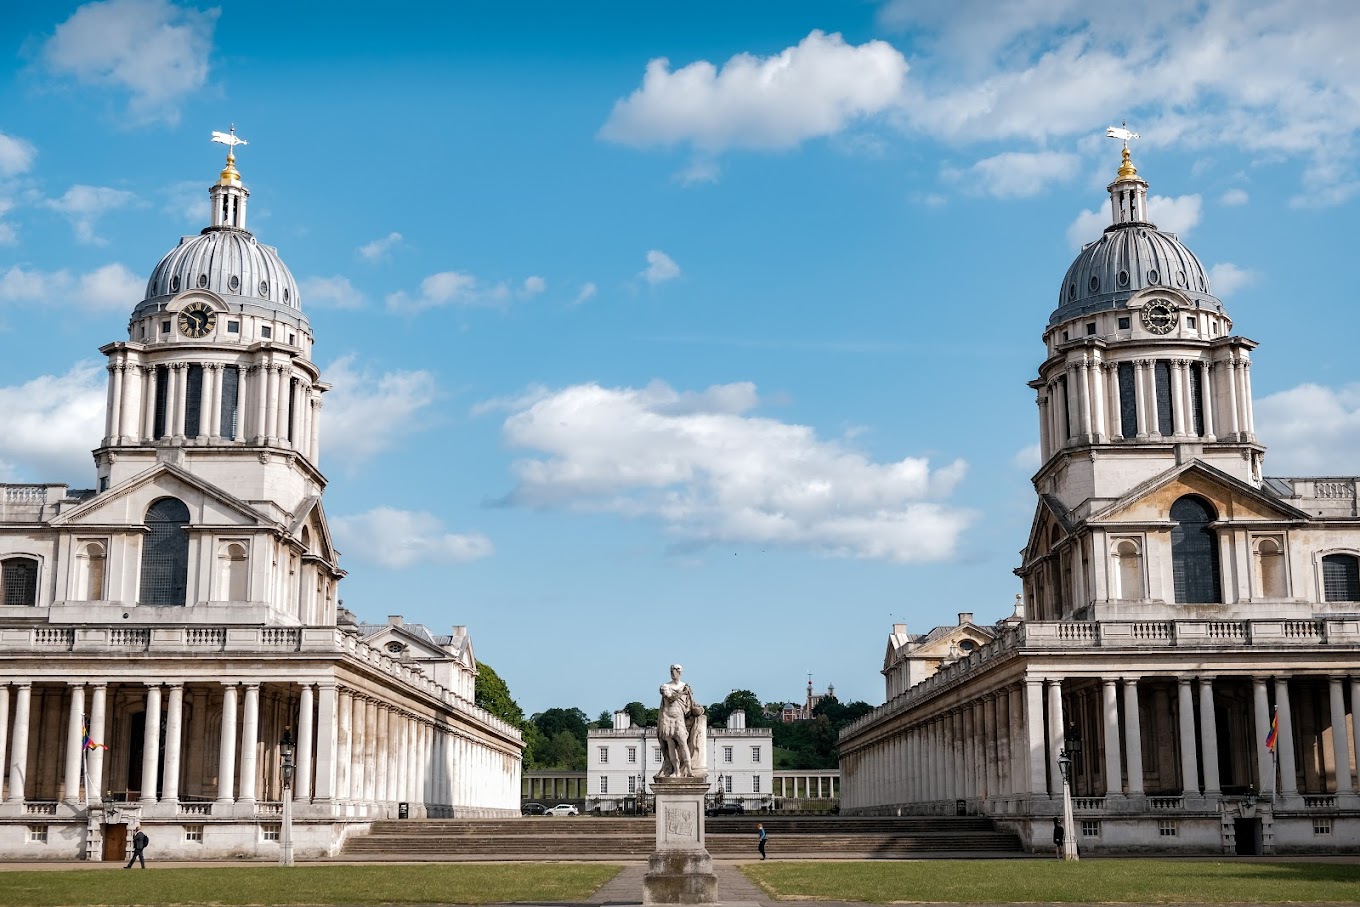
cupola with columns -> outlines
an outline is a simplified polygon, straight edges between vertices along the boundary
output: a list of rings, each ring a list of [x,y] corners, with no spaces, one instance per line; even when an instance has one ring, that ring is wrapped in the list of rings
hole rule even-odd
[[[214,133],[214,139],[230,146],[225,167],[210,188],[209,225],[196,236],[184,237],[153,269],[143,298],[132,310],[128,339],[101,347],[110,364],[105,435],[94,453],[100,490],[114,486],[160,461],[171,462],[243,498],[287,513],[323,489],[326,482],[318,467],[321,396],[328,389],[310,358],[313,340],[310,324],[301,307],[296,281],[274,248],[261,244],[245,227],[249,194],[236,167],[234,146],[245,143],[232,134]]]
[[[1121,165],[1109,187],[1112,221],[1099,239],[1085,246],[1067,271],[1043,335],[1048,354],[1030,385],[1037,393],[1042,465],[1033,480],[1040,495],[1050,495],[1077,519],[1173,465],[1196,459],[1259,487],[1264,449],[1254,434],[1249,367],[1254,341],[1232,334],[1232,322],[1220,300],[1212,295],[1205,266],[1174,234],[1157,229],[1148,210],[1147,182],[1137,173],[1125,137]]]

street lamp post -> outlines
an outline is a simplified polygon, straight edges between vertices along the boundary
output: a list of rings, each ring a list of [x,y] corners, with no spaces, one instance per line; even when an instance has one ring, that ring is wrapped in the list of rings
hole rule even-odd
[[[292,783],[295,766],[295,747],[290,728],[286,728],[280,743],[280,755],[283,792],[282,817],[280,832],[280,865],[289,866],[294,865],[292,831]]]
[[[1068,861],[1075,861],[1079,860],[1074,822],[1070,780],[1074,758],[1080,755],[1081,747],[1080,735],[1074,724],[1069,729],[1064,740],[1064,748],[1059,751],[1058,761],[1063,783],[1063,860]]]

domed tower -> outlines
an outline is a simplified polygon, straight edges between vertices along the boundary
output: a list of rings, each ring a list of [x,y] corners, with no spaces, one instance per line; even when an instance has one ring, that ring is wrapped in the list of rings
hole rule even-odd
[[[94,454],[100,491],[112,488],[159,462],[169,462],[243,499],[287,514],[322,491],[326,482],[318,468],[320,396],[327,388],[310,358],[314,336],[301,308],[297,282],[274,248],[262,244],[246,228],[248,192],[235,165],[234,147],[243,141],[218,134],[230,147],[224,168],[210,188],[210,224],[197,235],[185,237],[153,268],[144,296],[131,313],[128,340],[103,346],[110,374],[105,435]]]
[[[1204,265],[1174,234],[1156,229],[1147,209],[1147,184],[1132,164],[1126,139],[1117,176],[1108,187],[1113,221],[1100,238],[1084,247],[1066,273],[1044,334],[1047,356],[1031,386],[1037,393],[1043,465],[1033,479],[1037,492],[1050,497],[1074,519],[1080,519],[1143,482],[1179,464],[1197,460],[1259,487],[1263,451],[1254,434],[1249,367],[1254,341],[1232,334],[1232,319],[1212,292]]]

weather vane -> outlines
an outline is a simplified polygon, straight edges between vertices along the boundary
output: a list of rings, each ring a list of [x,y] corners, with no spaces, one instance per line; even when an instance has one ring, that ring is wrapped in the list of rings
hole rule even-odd
[[[1141,138],[1138,134],[1127,129],[1127,122],[1125,119],[1120,127],[1109,126],[1105,136],[1122,140],[1124,151],[1128,150],[1128,140]]]
[[[234,147],[237,145],[245,145],[249,142],[235,135],[234,124],[232,124],[229,133],[214,131],[211,134],[211,142],[220,143],[229,146],[229,154],[234,155]]]

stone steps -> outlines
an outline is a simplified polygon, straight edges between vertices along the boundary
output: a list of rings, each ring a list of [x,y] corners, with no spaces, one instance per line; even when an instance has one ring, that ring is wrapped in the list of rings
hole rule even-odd
[[[534,817],[508,820],[419,820],[374,822],[370,834],[349,838],[341,857],[345,859],[411,858],[416,859],[561,859],[646,858],[655,847],[655,818]],[[947,856],[962,853],[1019,853],[1021,844],[1014,835],[997,832],[988,820],[980,817],[830,818],[768,817],[749,816],[708,818],[705,829],[707,849],[715,857],[746,857],[755,853],[755,822],[765,822],[772,852],[782,856],[833,857],[900,857]]]

